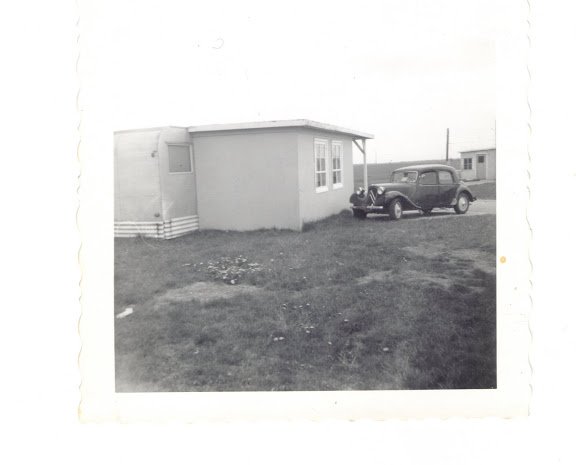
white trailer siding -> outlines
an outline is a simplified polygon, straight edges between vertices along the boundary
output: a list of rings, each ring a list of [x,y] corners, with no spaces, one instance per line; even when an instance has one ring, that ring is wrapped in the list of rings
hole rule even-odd
[[[196,214],[196,204],[194,178],[194,172],[173,174],[169,173],[169,143],[189,144],[189,135],[185,128],[169,128],[145,130],[123,131],[115,133],[115,237],[129,237],[142,236],[158,238],[172,238],[198,229],[198,218]]]
[[[196,170],[194,160],[194,155],[189,134],[186,128],[167,128],[161,132],[158,145],[159,159],[160,186],[162,193],[162,213],[165,220],[193,216],[197,215],[196,181]],[[189,154],[190,162],[190,171],[178,172],[171,172],[170,165],[170,150],[171,146],[180,149]]]
[[[161,129],[151,130],[121,132],[115,134],[114,154],[115,158],[115,221],[150,222],[161,220],[162,211],[158,165],[158,159],[155,154],[158,148],[158,141]]]

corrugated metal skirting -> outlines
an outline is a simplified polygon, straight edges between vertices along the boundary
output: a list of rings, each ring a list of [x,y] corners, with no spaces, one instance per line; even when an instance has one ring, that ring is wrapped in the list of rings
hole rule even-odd
[[[115,222],[114,227],[114,236],[126,238],[131,237],[148,237],[160,239],[170,239],[184,235],[199,229],[198,215],[182,217],[170,220],[158,222],[131,222],[129,221]]]

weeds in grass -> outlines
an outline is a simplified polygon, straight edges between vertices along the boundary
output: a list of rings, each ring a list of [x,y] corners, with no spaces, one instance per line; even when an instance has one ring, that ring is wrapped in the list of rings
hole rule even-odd
[[[207,269],[210,275],[217,280],[233,285],[239,283],[246,274],[256,273],[262,271],[262,265],[258,263],[249,262],[249,260],[241,255],[233,258],[229,257],[222,257],[217,260],[207,262]]]

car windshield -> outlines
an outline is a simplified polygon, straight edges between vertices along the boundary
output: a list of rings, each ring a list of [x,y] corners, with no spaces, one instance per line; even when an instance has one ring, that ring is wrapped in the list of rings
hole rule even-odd
[[[392,178],[392,182],[397,183],[415,183],[417,179],[417,172],[415,171],[397,171],[393,173]]]

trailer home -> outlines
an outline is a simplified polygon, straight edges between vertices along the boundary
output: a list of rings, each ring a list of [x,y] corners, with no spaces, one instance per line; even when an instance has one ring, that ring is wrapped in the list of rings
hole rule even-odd
[[[182,127],[166,127],[115,132],[115,236],[120,237],[144,236],[169,239],[200,229],[238,230],[242,231],[269,228],[301,230],[304,223],[321,219],[347,208],[349,196],[353,190],[352,150],[354,144],[366,156],[366,140],[374,138],[371,134],[307,120],[265,122]]]

